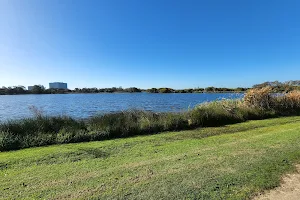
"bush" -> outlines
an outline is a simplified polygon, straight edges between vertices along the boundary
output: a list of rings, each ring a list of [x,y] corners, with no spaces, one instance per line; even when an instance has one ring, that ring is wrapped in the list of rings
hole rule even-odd
[[[247,92],[246,93],[244,97],[244,102],[246,106],[255,107],[257,107],[263,109],[270,109],[271,107],[273,98],[272,98],[271,94],[272,88],[270,87],[263,87],[265,88],[251,89]]]
[[[207,103],[201,104],[190,112],[190,120],[189,118],[190,124],[191,124],[195,127],[217,126],[226,124],[230,124],[244,121],[244,119],[241,110],[241,105],[242,105],[239,100],[221,100],[223,101],[218,101]]]
[[[291,109],[299,109],[300,107],[300,91],[296,90],[294,91],[292,91],[286,94],[285,97],[286,97],[285,100],[286,98],[287,107]]]
[[[20,142],[22,142],[22,141],[18,136],[13,134],[13,133],[6,131],[0,131],[0,151],[11,150],[19,149],[20,147]]]

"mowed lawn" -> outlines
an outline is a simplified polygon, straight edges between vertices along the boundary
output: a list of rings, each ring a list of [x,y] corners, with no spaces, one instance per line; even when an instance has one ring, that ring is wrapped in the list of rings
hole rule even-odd
[[[300,117],[281,118],[255,121],[215,128],[204,128],[188,131],[162,133],[155,135],[103,141],[62,145],[57,145],[0,153],[0,199],[7,199],[135,199],[247,199],[264,190],[272,188],[280,184],[280,178],[284,173],[294,171],[294,163],[300,163]]]

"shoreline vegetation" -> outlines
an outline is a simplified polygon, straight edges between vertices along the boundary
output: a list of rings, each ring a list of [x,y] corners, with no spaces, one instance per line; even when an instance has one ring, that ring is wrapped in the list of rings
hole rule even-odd
[[[134,87],[126,88],[119,87],[105,88],[75,88],[74,90],[66,89],[47,89],[42,85],[34,85],[32,90],[28,90],[23,86],[4,87],[0,88],[0,95],[7,95],[30,94],[69,94],[92,93],[138,93],[142,92],[153,93],[243,93],[250,89],[250,88],[236,87],[238,88],[223,88],[213,87],[199,88],[201,87],[196,88],[182,89],[162,88],[158,88],[142,89]],[[259,84],[254,85],[252,88],[255,88],[271,87],[273,93],[288,92],[294,90],[300,90],[300,81],[291,81],[281,82],[277,81],[271,82],[266,82]]]
[[[272,94],[273,88],[268,86],[263,88],[251,89],[246,92],[243,99],[235,100],[223,100],[200,104],[194,108],[185,112],[171,113],[159,113],[136,110],[130,110],[122,112],[105,114],[92,117],[86,120],[76,120],[67,116],[61,116],[53,117],[45,116],[37,110],[33,108],[35,114],[35,118],[28,118],[0,123],[0,151],[6,151],[46,145],[105,140],[115,138],[120,138],[141,135],[156,134],[161,132],[186,130],[204,127],[214,127],[254,120],[296,115],[300,114],[300,91],[295,90],[277,95]]]

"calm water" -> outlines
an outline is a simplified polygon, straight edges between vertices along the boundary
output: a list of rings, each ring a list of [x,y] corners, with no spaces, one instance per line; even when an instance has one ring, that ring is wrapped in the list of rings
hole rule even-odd
[[[29,107],[34,106],[47,115],[66,115],[78,118],[86,118],[91,116],[97,114],[127,110],[128,109],[139,109],[158,112],[163,112],[182,111],[191,108],[200,103],[208,101],[211,101],[223,98],[240,98],[243,94],[201,94],[165,94],[131,93],[126,93],[122,94],[119,93],[115,94],[72,94],[38,95],[18,95],[8,96],[10,95],[0,96],[0,121],[4,121],[10,119],[17,119],[34,116]]]

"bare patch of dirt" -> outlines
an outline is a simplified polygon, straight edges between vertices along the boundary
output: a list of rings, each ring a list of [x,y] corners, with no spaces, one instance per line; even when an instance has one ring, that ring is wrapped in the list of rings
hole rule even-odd
[[[264,194],[258,196],[253,200],[299,200],[300,198],[300,165],[296,165],[298,173],[292,174],[287,174],[287,175],[283,177],[281,186],[269,191]]]

